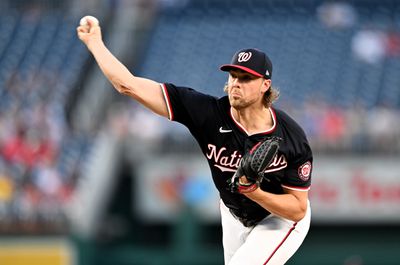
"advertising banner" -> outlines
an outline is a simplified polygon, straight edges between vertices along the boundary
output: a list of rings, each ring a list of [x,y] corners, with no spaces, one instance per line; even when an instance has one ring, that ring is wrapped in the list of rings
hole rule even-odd
[[[350,156],[330,157],[317,155],[314,162],[312,176],[312,185],[309,194],[312,207],[313,222],[320,223],[340,224],[345,223],[393,223],[400,222],[400,158],[376,157],[356,157]],[[182,157],[157,157],[149,161],[157,161],[157,166],[153,163],[142,164],[136,173],[141,184],[136,186],[136,206],[142,217],[147,220],[162,221],[174,220],[183,209],[192,209],[199,218],[204,221],[219,222],[219,198],[218,193],[214,185],[205,159],[200,156]]]

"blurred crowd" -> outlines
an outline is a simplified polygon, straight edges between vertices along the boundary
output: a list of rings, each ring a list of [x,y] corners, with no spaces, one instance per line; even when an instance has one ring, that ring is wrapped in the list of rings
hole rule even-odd
[[[355,57],[361,61],[366,63],[373,64],[382,62],[385,58],[396,57],[400,56],[400,34],[398,26],[394,23],[388,30],[385,24],[387,21],[382,17],[383,26],[375,22],[371,22],[365,23],[361,29],[357,30],[353,36],[351,44],[351,49]],[[321,23],[329,28],[338,30],[347,29],[354,27],[359,19],[359,14],[351,3],[341,2],[326,2],[321,4],[317,10],[317,15]]]
[[[400,123],[398,118],[400,114],[400,110],[398,109],[385,106],[379,106],[369,109],[362,106],[358,105],[343,109],[325,102],[316,100],[314,101],[304,102],[303,106],[299,109],[290,109],[289,111],[303,127],[307,134],[311,145],[316,153],[325,153],[329,154],[336,153],[350,153],[362,155],[385,154],[400,154]]]
[[[49,232],[66,231],[64,207],[71,198],[81,167],[81,159],[88,151],[90,139],[88,135],[82,135],[69,126],[66,120],[66,104],[69,97],[60,97],[58,92],[65,89],[55,72],[50,71],[31,71],[24,74],[16,71],[5,80],[4,85],[0,91],[0,233],[39,232],[43,230]]]

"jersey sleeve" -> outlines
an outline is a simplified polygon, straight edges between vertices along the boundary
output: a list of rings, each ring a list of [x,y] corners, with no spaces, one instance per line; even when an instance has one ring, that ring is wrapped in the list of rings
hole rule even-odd
[[[305,135],[303,131],[297,131],[292,139],[296,139],[295,143],[293,143],[294,147],[290,158],[288,161],[288,166],[286,170],[284,178],[281,185],[285,188],[296,190],[306,191],[310,189],[311,183],[311,179],[313,164],[313,157],[311,149]]]
[[[162,89],[167,106],[169,114],[169,119],[183,124],[188,127],[191,132],[195,131],[205,125],[208,118],[213,112],[213,105],[217,100],[214,96],[207,95],[190,88],[182,87],[178,87],[172,84],[165,83],[167,84],[161,84]]]

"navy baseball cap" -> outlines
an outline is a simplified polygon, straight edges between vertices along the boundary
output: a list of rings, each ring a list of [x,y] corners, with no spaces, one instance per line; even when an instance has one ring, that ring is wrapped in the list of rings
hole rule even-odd
[[[268,56],[263,52],[257,49],[244,49],[237,51],[234,55],[230,64],[221,65],[220,69],[227,72],[233,69],[239,69],[252,74],[259,77],[263,77],[267,79],[271,79],[272,75],[272,63]]]

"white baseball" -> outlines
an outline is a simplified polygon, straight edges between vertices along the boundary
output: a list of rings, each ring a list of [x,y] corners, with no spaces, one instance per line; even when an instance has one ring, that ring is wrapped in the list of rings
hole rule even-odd
[[[90,20],[91,21],[93,26],[97,26],[99,25],[99,21],[96,17],[88,15],[83,17],[82,17],[80,21],[80,25],[83,26],[89,26],[88,20]]]

